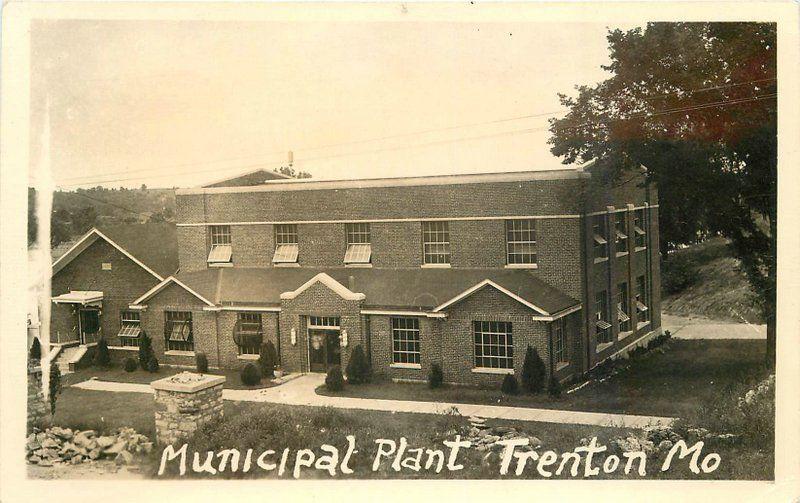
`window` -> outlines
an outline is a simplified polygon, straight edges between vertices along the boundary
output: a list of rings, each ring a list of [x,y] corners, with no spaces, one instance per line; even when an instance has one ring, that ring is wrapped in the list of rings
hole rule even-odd
[[[238,351],[240,355],[259,355],[263,336],[262,323],[262,317],[260,313],[255,313],[239,312],[234,330],[234,340],[238,347]]]
[[[620,332],[627,332],[631,331],[631,324],[629,310],[629,295],[627,283],[620,283],[618,286],[617,309],[619,328]]]
[[[422,222],[423,246],[423,264],[450,264],[450,252],[449,223],[445,221],[437,221],[435,222]]]
[[[192,317],[191,312],[165,311],[165,330],[166,346],[167,350],[184,351],[193,351]]]
[[[607,215],[603,214],[593,216],[592,222],[594,258],[597,259],[603,259],[608,257],[608,249],[607,232],[606,228],[607,224]]]
[[[475,362],[475,367],[482,368],[490,368],[513,369],[513,349],[512,322],[480,321],[473,321],[473,327]]]
[[[353,223],[351,224],[346,224],[346,233],[347,247],[344,259],[345,264],[369,264],[371,259],[371,248],[370,223]]]
[[[340,317],[318,316],[310,316],[308,323],[308,328],[319,329],[340,329]]]
[[[553,334],[553,355],[555,363],[564,363],[568,362],[566,350],[567,345],[566,338],[566,318],[562,317],[554,321],[552,326]]]
[[[121,312],[121,318],[120,329],[118,336],[121,346],[134,347],[139,347],[139,338],[141,331],[140,316],[139,312],[126,310]]]
[[[276,264],[289,263],[297,263],[299,253],[297,224],[279,224],[275,226],[275,239],[276,247],[272,262]]]
[[[520,264],[537,264],[535,220],[528,220],[506,220],[505,224],[506,230],[507,260],[507,264],[511,265]]]
[[[626,212],[617,212],[615,215],[616,252],[619,254],[627,252],[627,240],[628,238],[627,231]]]
[[[597,342],[600,343],[608,343],[612,342],[611,324],[609,323],[608,302],[608,292],[604,290],[596,293],[595,300],[595,322]]]
[[[419,322],[417,318],[392,318],[392,359],[393,363],[408,364],[420,364],[420,337]]]
[[[649,303],[649,297],[647,291],[646,277],[643,275],[637,277],[637,292],[635,298],[637,314],[637,319],[638,323],[646,323],[650,321],[650,316],[648,307]]]
[[[635,210],[634,217],[634,222],[635,244],[636,249],[642,249],[646,248],[647,244],[646,228],[647,228],[645,209]]]
[[[210,226],[211,242],[211,247],[207,261],[209,265],[230,263],[232,258],[231,233],[230,226],[224,225],[217,225],[215,226]]]

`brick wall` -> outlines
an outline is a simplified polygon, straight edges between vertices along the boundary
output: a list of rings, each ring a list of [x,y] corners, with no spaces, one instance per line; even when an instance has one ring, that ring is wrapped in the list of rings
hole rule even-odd
[[[272,259],[275,248],[274,239],[274,232],[272,226],[259,226],[233,225],[231,228],[232,259],[235,266],[246,267],[263,267],[270,264]],[[204,260],[200,268],[204,268],[207,266]],[[207,228],[195,228],[207,232]],[[207,258],[208,249],[203,249]]]
[[[392,367],[393,359],[393,349],[392,316],[374,315],[369,317],[369,330],[371,345],[371,363],[374,373],[383,377],[410,380],[427,380],[431,365],[436,362],[442,365],[441,354],[441,347],[438,330],[438,326],[442,321],[423,317],[417,317],[420,331],[420,369]]]
[[[188,272],[207,268],[207,256],[208,252],[207,237],[207,231],[206,227],[177,227],[179,265],[181,272]]]
[[[52,277],[51,290],[53,296],[57,296],[73,290],[94,291],[103,291],[103,299],[100,319],[101,331],[110,346],[120,345],[117,335],[120,328],[122,310],[126,310],[131,302],[158,283],[157,279],[104,240],[98,239],[56,274]],[[73,311],[73,305],[54,305],[51,316],[51,341],[66,340],[70,337],[77,340],[77,315]],[[111,270],[102,270],[102,263],[111,263]]]

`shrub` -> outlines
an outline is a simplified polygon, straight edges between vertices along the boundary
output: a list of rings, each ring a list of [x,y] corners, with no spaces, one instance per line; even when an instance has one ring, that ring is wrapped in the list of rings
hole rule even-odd
[[[519,389],[518,383],[515,376],[511,374],[507,374],[504,378],[501,387],[501,391],[505,394],[517,395]]]
[[[523,365],[521,378],[525,390],[530,393],[540,393],[544,388],[546,372],[546,367],[536,348],[528,345]]]
[[[274,378],[274,369],[278,362],[277,351],[272,341],[267,341],[261,345],[260,354],[258,361],[258,365],[263,376],[269,378]]]
[[[430,388],[437,388],[441,386],[443,382],[443,373],[441,368],[438,363],[433,363],[430,370],[428,378],[428,383]]]
[[[259,384],[261,380],[261,374],[257,366],[249,362],[242,370],[240,375],[241,381],[244,385],[249,386],[254,386]]]
[[[41,346],[38,338],[34,338],[29,352],[29,359],[33,361],[39,362],[41,359]]]
[[[151,342],[150,338],[142,330],[139,337],[140,341],[138,354],[139,366],[144,370],[148,370],[148,365],[151,358],[153,358]]]
[[[107,367],[110,363],[110,356],[108,346],[105,337],[101,337],[96,345],[93,360],[94,365],[98,367]]]
[[[126,372],[134,372],[139,366],[137,361],[133,358],[130,357],[126,359],[124,364],[124,368]]]
[[[149,361],[147,365],[147,370],[152,373],[155,373],[159,371],[159,363],[156,357],[152,356]]]
[[[665,293],[669,295],[679,293],[695,283],[697,280],[697,269],[696,264],[692,256],[682,253],[677,252],[670,255],[663,261],[662,268],[662,288]]]
[[[360,384],[370,382],[370,368],[365,354],[361,345],[357,345],[353,350],[346,369],[347,373],[348,383],[355,384]]]
[[[339,366],[332,366],[329,370],[326,376],[325,383],[327,390],[334,392],[337,392],[343,390],[345,384],[341,369]]]
[[[197,352],[195,357],[196,363],[196,369],[198,373],[203,374],[208,373],[208,360],[206,354],[203,352]]]
[[[61,373],[59,367],[51,364],[49,376],[49,399],[51,412],[51,416],[55,414],[57,397],[61,390]]]
[[[561,385],[559,380],[555,376],[551,376],[549,381],[548,388],[548,395],[553,398],[559,398],[561,395]]]

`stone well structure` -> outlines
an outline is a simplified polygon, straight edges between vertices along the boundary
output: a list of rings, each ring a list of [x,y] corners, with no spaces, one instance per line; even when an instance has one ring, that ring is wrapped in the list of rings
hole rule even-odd
[[[158,444],[165,445],[175,444],[191,435],[201,426],[215,419],[221,418],[223,414],[222,388],[226,378],[222,376],[185,372],[152,382],[150,386],[154,389],[156,437]]]
[[[29,430],[43,418],[49,415],[50,411],[48,403],[45,399],[42,384],[42,371],[41,366],[28,366],[27,401],[27,426]]]

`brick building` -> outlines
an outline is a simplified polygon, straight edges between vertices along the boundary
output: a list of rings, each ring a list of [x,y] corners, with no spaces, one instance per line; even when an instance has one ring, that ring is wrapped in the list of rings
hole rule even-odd
[[[196,350],[206,352],[211,367],[235,367],[257,358],[261,342],[271,340],[276,346],[284,372],[324,371],[332,365],[346,366],[353,347],[362,346],[376,374],[398,379],[425,380],[432,363],[441,364],[445,381],[466,384],[495,384],[506,374],[520,372],[527,346],[537,347],[549,371],[564,380],[578,375],[607,358],[627,351],[661,331],[657,192],[643,184],[642,172],[611,184],[594,165],[583,168],[545,171],[340,181],[272,180],[252,185],[239,182],[177,191],[177,235],[180,272],[154,284],[142,285],[128,307],[139,314],[138,328],[149,334],[161,363],[192,366]]]

